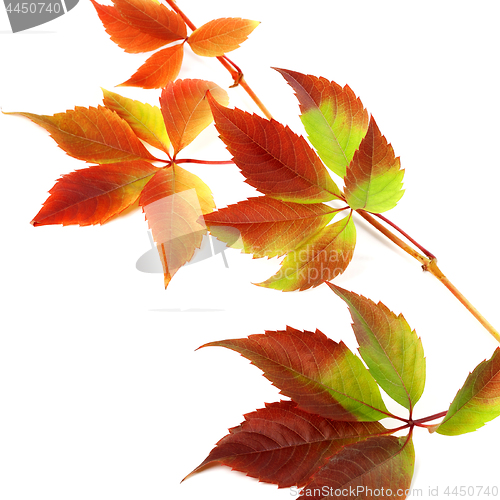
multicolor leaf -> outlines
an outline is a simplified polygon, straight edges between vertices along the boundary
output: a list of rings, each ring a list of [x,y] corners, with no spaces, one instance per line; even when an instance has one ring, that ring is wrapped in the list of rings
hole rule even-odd
[[[199,177],[174,164],[170,167],[159,170],[145,187],[139,199],[158,249],[164,270],[164,282],[166,288],[174,275],[180,268],[193,257],[195,250],[201,246],[202,239],[206,231],[202,216],[212,211],[215,207],[210,189]]]
[[[58,224],[66,225],[75,224],[82,226],[94,224],[102,224],[134,203],[140,195],[142,190],[158,169],[145,160],[134,161],[93,166],[62,176],[50,191],[50,195],[43,207],[31,223],[35,226]]]
[[[61,148],[70,156],[92,163],[114,163],[142,159],[155,160],[155,157],[150,154],[135,134],[127,122],[112,111],[100,105],[98,108],[86,108],[80,107],[50,116],[22,112],[18,113],[10,113],[24,116],[46,129]]]
[[[371,117],[368,130],[346,171],[345,182],[345,196],[350,207],[354,209],[363,209],[370,212],[377,213],[383,212],[394,208],[403,195],[402,182],[404,170],[400,169],[400,159],[396,158],[392,147],[381,133],[373,117]]]
[[[168,153],[170,143],[161,111],[157,106],[152,106],[149,104],[127,98],[118,94],[102,89],[104,96],[104,105],[109,109],[116,112],[119,116],[127,122],[138,137],[149,144]]]
[[[337,454],[332,457],[328,463],[313,476],[312,480],[301,492],[302,497],[318,500],[329,498],[349,498],[361,500],[372,500],[376,498],[398,500],[405,499],[410,488],[414,469],[415,456],[413,444],[410,438],[405,437],[399,438],[392,436],[379,436],[346,446]]]
[[[187,31],[185,23],[180,15],[172,11],[162,4],[151,0],[113,0],[116,7],[124,19],[131,25],[138,30],[149,35],[162,39],[167,43],[187,38]]]
[[[294,90],[299,101],[301,112],[301,119],[310,140],[325,164],[334,172],[341,177],[345,176],[346,170],[368,129],[368,114],[361,102],[347,85],[343,87],[326,79],[287,70],[275,68],[286,80]]]
[[[150,57],[145,62],[130,79],[118,86],[125,86],[140,87],[146,89],[153,89],[165,87],[170,82],[176,79],[180,71],[183,58],[183,44],[179,44],[157,51]]]
[[[233,160],[246,178],[246,182],[264,194],[286,201],[306,203],[316,203],[340,198],[340,192],[320,160],[302,137],[296,135],[288,128],[273,120],[269,121],[258,116],[249,114],[238,109],[232,110],[219,105],[210,95],[209,100],[219,135],[233,156]]]
[[[212,112],[205,96],[208,90],[215,100],[223,105],[227,105],[229,101],[227,92],[211,81],[185,79],[171,82],[163,89],[160,99],[160,103],[166,128],[176,154],[194,140],[213,120]]]
[[[213,57],[222,56],[226,53],[239,48],[241,43],[245,41],[250,33],[260,24],[259,22],[238,18],[223,18],[210,21],[194,31],[188,38],[188,42],[195,54],[202,56]]]
[[[325,462],[330,457],[339,451],[343,446],[363,440],[372,435],[384,432],[385,428],[377,422],[348,422],[336,421],[300,410],[293,401],[282,401],[277,403],[266,404],[266,408],[244,415],[245,421],[237,427],[229,429],[229,434],[219,441],[209,455],[193,472],[197,472],[208,464],[216,462],[230,467],[262,481],[277,484],[280,488],[294,486],[302,487],[308,480]]]
[[[480,363],[468,377],[463,386],[458,392],[441,424],[437,425],[433,429],[436,433],[453,436],[475,431],[500,415],[500,348],[497,348],[491,358]]]
[[[382,400],[378,386],[360,360],[342,342],[336,343],[317,329],[316,332],[302,331],[287,327],[286,331],[267,331],[261,335],[252,335],[247,338],[212,342],[204,346],[219,346],[228,348],[240,353],[264,372],[264,376],[280,389],[281,394],[292,398],[302,410],[336,420],[351,421],[377,421],[387,416],[387,410]]]
[[[327,226],[317,232],[296,249],[288,254],[285,258],[278,273],[258,285],[283,291],[303,290],[320,285],[325,281],[331,280],[345,271],[352,258],[356,241],[356,230],[351,214],[341,220]]]
[[[412,410],[422,394],[425,386],[425,371],[426,363],[421,341],[410,327],[402,315],[397,316],[380,302],[376,304],[372,301],[364,297],[343,289],[330,283],[327,283],[334,292],[348,304],[353,322],[353,329],[360,347],[359,349],[361,356],[369,368],[370,372],[382,389],[392,398],[407,409]]]
[[[297,248],[319,230],[327,225],[338,211],[324,204],[302,204],[282,201],[266,196],[249,199],[219,210],[205,216],[205,222],[213,235],[233,248],[241,248],[246,253],[252,253],[255,258],[281,256]]]
[[[150,34],[145,33],[134,27],[126,20],[122,16],[116,7],[98,4],[95,0],[91,0],[104,27],[106,32],[110,35],[111,40],[128,53],[137,53],[146,52],[158,49],[168,43],[164,38],[159,38]]]

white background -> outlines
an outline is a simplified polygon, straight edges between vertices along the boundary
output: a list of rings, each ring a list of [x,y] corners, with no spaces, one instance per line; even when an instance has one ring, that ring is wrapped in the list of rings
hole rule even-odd
[[[138,210],[102,226],[80,228],[55,226],[34,228],[30,224],[58,176],[86,165],[62,152],[44,130],[21,117],[0,115],[2,309],[0,359],[0,498],[4,500],[98,500],[222,498],[290,498],[290,493],[219,466],[179,483],[244,414],[280,398],[277,391],[242,357],[223,348],[195,349],[206,342],[285,328],[316,329],[357,349],[346,306],[325,286],[301,293],[284,293],[253,286],[278,270],[278,260],[255,260],[234,250],[226,251],[230,269],[225,268],[220,255],[180,270],[166,292],[161,274],[143,274],[134,267],[137,259],[150,248],[143,214]],[[404,165],[406,195],[388,216],[439,257],[442,270],[498,329],[500,325],[498,239],[499,134],[499,10],[495,1],[462,2],[340,1],[226,0],[179,0],[179,4],[197,26],[217,17],[243,17],[263,22],[232,58],[242,67],[249,82],[277,119],[302,134],[294,92],[271,66],[286,68],[349,84],[375,118]],[[0,5],[0,105],[3,110],[51,114],[78,106],[96,106],[103,101],[100,86],[156,105],[160,91],[113,87],[129,78],[147,56],[127,54],[110,41],[90,2],[83,0],[68,15],[28,31],[12,35],[5,11]],[[335,283],[400,311],[422,338],[428,365],[426,391],[416,409],[416,419],[445,410],[471,370],[494,352],[497,343],[433,276],[423,273],[417,263],[359,220],[357,249],[352,264]],[[500,419],[464,437],[443,437],[415,429],[416,464],[413,487],[423,489],[423,499],[438,486],[441,499],[446,486],[499,486],[497,445],[500,437]],[[233,166],[198,166],[190,169],[212,187],[219,208],[253,194]],[[188,51],[180,77],[209,79],[226,88],[232,81],[216,60],[198,58]],[[195,158],[226,159],[230,158],[212,127],[185,152]],[[257,112],[241,89],[230,89],[231,105]],[[391,410],[405,417],[403,409],[389,402]]]

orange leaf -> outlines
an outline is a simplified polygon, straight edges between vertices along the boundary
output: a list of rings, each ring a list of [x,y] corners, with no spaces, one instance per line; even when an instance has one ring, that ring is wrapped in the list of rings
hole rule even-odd
[[[83,226],[94,224],[103,224],[111,218],[124,210],[135,202],[146,184],[158,169],[145,160],[132,161],[93,166],[62,176],[50,191],[50,195],[37,215],[31,223],[35,226],[57,224],[67,225],[76,224]]]
[[[127,21],[123,18],[117,8],[113,6],[99,5],[95,0],[91,0],[104,27],[106,32],[110,35],[112,41],[129,53],[138,53],[151,51],[159,48],[168,43],[164,38],[159,38],[143,32],[134,27]]]
[[[149,58],[146,61],[130,79],[117,86],[124,86],[141,87],[145,89],[152,89],[165,87],[171,81],[175,80],[181,68],[183,57],[183,45],[179,44],[161,50],[155,53]]]
[[[188,42],[195,54],[208,57],[217,57],[236,49],[245,41],[250,33],[261,23],[254,21],[238,18],[223,18],[210,21],[194,31],[188,38]]]
[[[163,39],[166,42],[172,42],[178,40],[185,39],[187,35],[186,25],[180,16],[176,13],[170,10],[162,4],[149,0],[114,0],[115,5],[124,19],[134,28],[151,36]]]
[[[200,178],[174,164],[157,172],[144,189],[139,200],[144,212],[158,249],[164,270],[165,289],[178,269],[192,258],[196,249],[200,248],[203,236],[206,232],[206,228],[203,222],[201,216],[212,211],[215,207],[210,189]]]
[[[155,160],[155,157],[150,154],[127,123],[114,112],[102,106],[86,108],[80,107],[50,116],[22,112],[8,114],[16,114],[24,116],[46,129],[61,148],[70,156],[92,163],[113,163],[140,159]]]
[[[226,92],[213,82],[187,79],[170,82],[162,92],[160,102],[162,113],[170,140],[176,154],[194,140],[214,119],[208,102],[205,97],[208,90],[221,105],[227,105],[229,100]]]

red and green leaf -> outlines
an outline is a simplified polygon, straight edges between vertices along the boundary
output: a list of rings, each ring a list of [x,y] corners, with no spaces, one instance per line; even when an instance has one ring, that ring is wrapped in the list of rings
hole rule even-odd
[[[435,426],[432,430],[441,434],[453,436],[475,431],[500,415],[500,348],[497,348],[491,358],[480,363],[468,377],[463,386],[458,392],[441,424]]]
[[[258,116],[249,114],[238,109],[232,110],[219,105],[213,98],[209,98],[217,129],[228,150],[233,156],[233,160],[246,178],[246,182],[261,192],[284,201],[307,203],[317,203],[339,198],[339,191],[320,160],[302,137],[296,135],[288,128],[273,120],[269,121]]]
[[[382,400],[378,386],[360,360],[342,342],[336,343],[318,330],[316,332],[302,331],[287,327],[286,331],[269,331],[261,335],[252,335],[247,338],[212,342],[204,346],[219,346],[228,348],[240,353],[264,372],[264,376],[280,389],[281,394],[292,398],[302,410],[336,420],[351,421],[376,421],[388,416],[387,410]]]
[[[94,224],[102,224],[132,205],[139,197],[142,190],[158,169],[146,161],[139,160],[127,162],[93,166],[62,176],[50,191],[50,195],[39,212],[32,221],[33,226],[56,224],[68,225],[75,224],[82,226]]]
[[[160,108],[135,100],[130,99],[115,93],[102,89],[104,96],[104,105],[109,109],[116,112],[119,116],[127,122],[138,137],[149,144],[168,153],[170,143]]]
[[[363,440],[375,434],[384,432],[385,428],[377,422],[349,422],[337,421],[300,410],[293,401],[283,401],[265,405],[267,407],[245,415],[245,421],[237,427],[229,429],[229,434],[219,441],[209,455],[191,474],[195,473],[212,463],[219,463],[265,482],[277,484],[281,488],[293,486],[302,487],[319,468],[323,466],[328,458],[337,453],[343,446]]]
[[[351,214],[344,218],[319,230],[297,248],[288,253],[281,265],[280,270],[272,277],[258,285],[283,291],[305,290],[319,285],[326,281],[331,280],[345,271],[352,258],[356,241],[356,230]]]
[[[159,38],[150,34],[141,31],[133,26],[126,20],[122,16],[117,8],[113,6],[102,5],[92,0],[91,0],[104,27],[106,32],[110,35],[111,40],[128,53],[138,53],[152,51],[164,46],[168,42],[163,38]]]
[[[370,212],[377,213],[383,212],[394,208],[403,195],[402,182],[404,171],[400,167],[400,159],[396,158],[392,147],[381,133],[373,117],[371,117],[369,127],[367,132],[347,169],[345,180],[345,194],[347,202],[352,209],[363,209]]]
[[[261,23],[254,21],[238,18],[223,18],[210,21],[194,31],[188,38],[188,43],[195,54],[202,56],[211,57],[223,56],[226,53],[239,48],[241,43],[245,41],[250,33]]]
[[[310,141],[325,164],[334,172],[341,177],[345,176],[346,170],[368,129],[368,114],[361,102],[347,85],[343,87],[326,79],[287,70],[276,68],[282,75],[294,90],[299,101],[301,112],[301,119]]]
[[[150,154],[131,128],[129,124],[114,112],[100,105],[98,108],[86,108],[80,107],[50,116],[27,113],[10,113],[24,116],[46,129],[61,148],[70,156],[92,163],[113,163],[143,159],[152,161],[156,158]]]
[[[180,71],[183,59],[183,44],[177,44],[154,53],[146,61],[131,78],[118,86],[125,86],[140,87],[146,89],[153,89],[165,87],[170,82],[176,79]]]
[[[414,448],[411,439],[406,437],[398,438],[391,436],[380,436],[370,438],[364,441],[348,445],[330,459],[328,463],[314,475],[311,482],[302,490],[301,495],[305,498],[313,498],[317,500],[336,497],[341,498],[350,498],[362,500],[372,500],[376,498],[380,498],[396,500],[405,498],[410,487],[414,469],[415,457]]]
[[[425,371],[426,363],[421,340],[410,327],[402,315],[397,316],[380,302],[376,304],[371,300],[328,283],[331,289],[346,302],[349,308],[353,322],[353,329],[360,347],[359,351],[370,372],[382,389],[392,398],[407,409],[412,410],[422,394],[425,386]]]
[[[227,105],[229,100],[227,92],[214,83],[209,81],[184,79],[171,82],[163,89],[160,99],[161,109],[168,134],[172,143],[175,155],[194,140],[213,120],[212,113],[205,94],[209,91],[215,100],[223,105]]]
[[[206,232],[206,228],[203,222],[202,216],[212,211],[215,207],[210,189],[199,177],[174,164],[170,167],[159,170],[145,187],[140,197],[139,202],[144,212],[159,252],[163,267],[165,288],[167,287],[175,273],[192,258],[196,249],[200,248],[203,236]]]

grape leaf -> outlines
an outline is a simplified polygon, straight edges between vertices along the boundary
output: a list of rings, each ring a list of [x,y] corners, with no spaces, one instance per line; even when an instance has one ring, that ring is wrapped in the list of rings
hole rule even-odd
[[[333,279],[345,271],[352,258],[356,241],[356,232],[354,223],[351,214],[344,218],[319,230],[297,248],[288,254],[284,260],[279,271],[273,276],[258,285],[284,291],[304,290],[320,285],[325,281]]]
[[[167,43],[179,40],[185,39],[187,35],[187,31],[186,26],[180,15],[172,11],[162,4],[149,0],[113,0],[116,7],[124,19],[131,25],[138,30],[149,35],[162,39]]]
[[[277,484],[280,488],[294,486],[302,487],[308,480],[325,462],[330,457],[336,453],[345,445],[363,440],[372,435],[384,432],[385,428],[379,422],[350,422],[336,421],[300,410],[293,401],[283,401],[276,403],[266,404],[266,408],[244,415],[245,421],[237,427],[229,429],[229,434],[219,441],[209,455],[191,474],[198,472],[208,464],[218,462],[262,481]]]
[[[106,32],[110,35],[111,40],[128,53],[138,53],[152,51],[157,49],[163,46],[167,43],[165,39],[154,36],[140,31],[123,18],[119,11],[116,7],[98,4],[95,0],[91,0],[104,27]]]
[[[177,44],[154,53],[128,80],[118,86],[125,86],[140,87],[146,89],[153,89],[165,87],[171,81],[175,80],[179,74],[183,59],[183,44]]]
[[[68,225],[75,224],[82,226],[94,224],[102,224],[134,203],[140,195],[142,190],[158,169],[145,160],[133,161],[93,166],[62,176],[50,191],[50,195],[39,212],[32,221],[33,226],[56,224]]]
[[[410,437],[379,436],[346,446],[337,454],[332,457],[327,464],[314,475],[311,482],[302,490],[301,495],[306,498],[313,498],[317,500],[328,498],[350,498],[364,500],[379,498],[398,500],[406,498],[406,492],[409,491],[414,469],[415,456],[413,444]]]
[[[342,342],[336,343],[317,329],[316,332],[302,331],[287,327],[286,331],[267,331],[261,335],[251,335],[247,338],[212,342],[203,346],[219,346],[228,348],[240,353],[264,372],[264,376],[280,389],[281,394],[292,398],[302,410],[336,420],[353,421],[377,421],[387,416],[387,410],[382,400],[378,386],[360,360]]]
[[[21,112],[11,114],[24,116],[46,129],[61,148],[70,156],[92,163],[114,163],[142,159],[155,160],[155,157],[150,154],[135,134],[127,122],[112,111],[100,105],[98,108],[86,108],[80,107],[50,116]]]
[[[396,158],[392,147],[381,133],[375,121],[371,116],[368,130],[346,171],[345,182],[345,194],[347,202],[352,209],[363,209],[370,212],[379,213],[394,208],[403,195],[402,182],[404,171],[400,169],[400,159]]]
[[[149,104],[127,98],[118,94],[102,89],[104,96],[104,105],[109,109],[115,112],[130,125],[132,129],[139,138],[153,146],[168,153],[170,143],[161,111],[157,106],[152,106]]]
[[[255,258],[281,256],[296,248],[331,221],[338,210],[323,204],[302,204],[283,201],[266,196],[261,196],[246,200],[219,210],[205,216],[205,222],[213,235],[233,248],[241,248],[246,253],[252,253]]]
[[[303,138],[295,134],[288,128],[273,120],[269,121],[258,116],[249,114],[238,109],[231,110],[220,105],[208,94],[217,129],[227,148],[233,156],[233,160],[246,178],[246,182],[264,194],[286,201],[309,203],[315,203],[340,198],[340,192],[319,159]]]
[[[421,341],[410,327],[402,315],[397,316],[380,302],[376,304],[369,299],[343,289],[330,283],[327,283],[334,292],[348,304],[353,322],[353,329],[360,346],[359,350],[372,375],[380,386],[388,395],[400,404],[411,411],[423,393],[425,382],[425,368],[426,364]]]
[[[214,83],[209,81],[184,79],[171,82],[163,89],[160,99],[161,109],[168,134],[172,143],[175,155],[194,140],[213,120],[211,109],[205,97],[208,90],[214,98],[223,105],[227,105],[229,100],[227,92]]]
[[[345,176],[346,170],[368,129],[368,114],[361,102],[347,84],[343,87],[326,79],[287,70],[275,68],[286,80],[295,92],[300,104],[301,114],[301,119],[310,140],[325,164],[334,172],[341,177]]]
[[[250,33],[260,24],[259,22],[238,18],[225,18],[212,20],[197,29],[188,37],[188,43],[195,54],[202,56],[213,57],[222,56],[226,53],[239,48],[241,43],[245,41]]]
[[[210,189],[199,177],[174,164],[170,167],[164,168],[157,172],[144,188],[139,200],[158,248],[164,271],[164,283],[166,289],[177,270],[192,258],[196,249],[200,248],[203,236],[207,232],[202,220],[202,215],[211,212],[215,207]]]
[[[453,436],[475,431],[500,415],[500,348],[496,348],[492,357],[479,364],[467,378],[463,386],[458,392],[441,424],[434,426],[431,430],[440,434]]]

